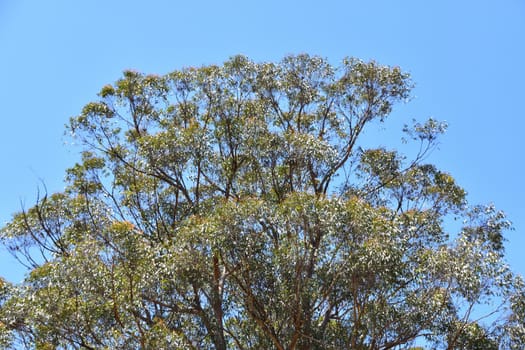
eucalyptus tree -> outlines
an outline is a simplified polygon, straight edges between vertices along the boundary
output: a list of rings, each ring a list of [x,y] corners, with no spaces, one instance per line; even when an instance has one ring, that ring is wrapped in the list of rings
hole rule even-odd
[[[79,115],[71,119],[67,128],[83,149],[81,161],[67,171],[65,191],[39,197],[34,206],[19,213],[1,231],[3,242],[28,268],[27,278],[20,284],[0,283],[0,342],[41,349],[408,349],[419,339],[436,348],[459,349],[521,348],[524,344],[525,289],[521,278],[511,272],[504,259],[503,233],[511,226],[502,213],[491,206],[468,205],[465,192],[449,174],[425,162],[425,156],[435,145],[446,125],[433,119],[405,127],[406,138],[421,150],[412,159],[384,146],[366,147],[362,140],[363,131],[388,119],[394,105],[409,98],[412,85],[409,76],[398,68],[347,58],[336,68],[320,57],[300,55],[286,57],[278,63],[257,63],[238,55],[223,64],[181,69],[161,76],[126,71],[118,82],[103,87],[96,102],[88,103]],[[462,225],[447,225],[454,219]]]

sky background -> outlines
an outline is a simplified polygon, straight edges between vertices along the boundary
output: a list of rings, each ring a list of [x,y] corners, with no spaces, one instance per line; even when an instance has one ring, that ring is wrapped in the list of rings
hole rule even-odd
[[[400,139],[400,125],[414,118],[422,120],[431,116],[449,123],[449,131],[441,140],[440,149],[432,154],[428,161],[451,173],[468,192],[470,203],[493,203],[508,214],[516,229],[507,235],[508,260],[514,270],[525,275],[525,196],[524,183],[525,119],[523,105],[525,98],[525,0],[423,1],[419,0],[323,1],[139,1],[121,0],[57,1],[0,0],[0,222],[3,226],[23,203],[27,209],[35,202],[38,188],[45,184],[49,193],[63,190],[65,170],[77,160],[78,150],[67,143],[71,141],[64,133],[64,125],[96,96],[101,87],[118,79],[125,68],[160,74],[187,66],[220,64],[234,54],[244,54],[257,61],[276,61],[288,54],[304,52],[325,57],[337,65],[346,55],[398,66],[410,73],[416,85],[410,103],[397,106],[390,123],[377,132],[377,145],[396,146],[388,141]],[[0,276],[16,282],[23,278],[24,272],[4,250],[0,248]]]

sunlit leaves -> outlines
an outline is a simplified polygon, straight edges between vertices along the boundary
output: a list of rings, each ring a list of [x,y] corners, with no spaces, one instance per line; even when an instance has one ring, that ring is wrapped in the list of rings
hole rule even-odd
[[[442,122],[437,120],[433,118],[430,118],[422,124],[414,120],[413,122],[414,126],[410,127],[406,124],[403,130],[408,135],[415,140],[423,141],[424,140],[433,141],[441,134],[445,133],[448,126],[446,122]]]
[[[407,100],[412,86],[409,76],[398,68],[347,58],[337,68],[321,57],[304,54],[288,56],[276,63],[257,63],[238,55],[219,66],[190,67],[160,76],[128,71],[116,83],[102,87],[98,101],[87,104],[68,127],[84,147],[81,160],[67,171],[64,192],[38,198],[34,206],[19,213],[0,231],[4,244],[29,267],[25,282],[13,286],[0,279],[0,344],[19,343],[33,348],[144,349],[365,349],[409,348],[415,339],[424,338],[438,348],[520,348],[524,343],[524,282],[512,273],[503,258],[504,232],[511,227],[504,214],[493,207],[468,206],[465,193],[451,175],[424,161],[447,125],[432,118],[404,130],[417,147],[413,159],[385,147],[363,148],[359,138],[370,123],[385,121],[396,103]],[[500,316],[490,326],[478,321],[487,315],[479,305],[500,302],[493,314]],[[456,233],[447,225],[465,220]]]

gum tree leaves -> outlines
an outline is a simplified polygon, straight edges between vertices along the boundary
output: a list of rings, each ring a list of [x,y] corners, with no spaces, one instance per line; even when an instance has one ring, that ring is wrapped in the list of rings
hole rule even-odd
[[[409,98],[412,82],[400,69],[348,57],[338,68],[321,58],[304,54],[286,57],[278,63],[256,63],[243,56],[235,56],[221,66],[190,67],[160,76],[126,71],[120,80],[101,89],[98,101],[89,103],[70,122],[68,129],[83,146],[82,160],[67,171],[65,192],[40,197],[34,206],[17,214],[1,231],[3,243],[29,268],[26,280],[17,286],[0,280],[0,343],[43,349],[345,349],[380,349],[405,348],[421,337],[437,348],[519,348],[523,346],[524,284],[504,263],[504,232],[510,227],[503,214],[492,207],[468,206],[464,191],[449,174],[423,160],[447,125],[431,119],[403,130],[420,151],[413,160],[385,147],[363,149],[359,138],[368,125],[385,121],[395,104]],[[454,232],[448,228],[454,218],[465,223]],[[502,304],[489,312],[482,304],[495,302]]]

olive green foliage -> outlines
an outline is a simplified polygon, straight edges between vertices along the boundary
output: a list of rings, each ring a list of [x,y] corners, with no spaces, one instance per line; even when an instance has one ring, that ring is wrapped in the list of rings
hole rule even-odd
[[[456,349],[522,348],[524,341],[525,290],[521,278],[513,274],[504,262],[503,232],[510,227],[503,214],[490,206],[468,206],[464,191],[449,174],[424,161],[446,125],[433,119],[404,127],[405,138],[420,151],[411,159],[384,145],[367,149],[360,140],[365,128],[385,122],[395,104],[410,98],[411,80],[401,69],[350,58],[335,68],[322,58],[299,54],[275,63],[255,63],[240,55],[221,65],[182,69],[159,77],[128,71],[115,84],[102,87],[98,101],[87,104],[80,115],[71,119],[68,129],[83,149],[82,160],[67,171],[67,187],[63,193],[41,196],[34,206],[15,215],[0,233],[4,243],[28,268],[28,276],[19,286],[0,281],[0,343],[42,349],[415,349],[419,340],[435,348]],[[447,227],[460,227],[451,233]]]

